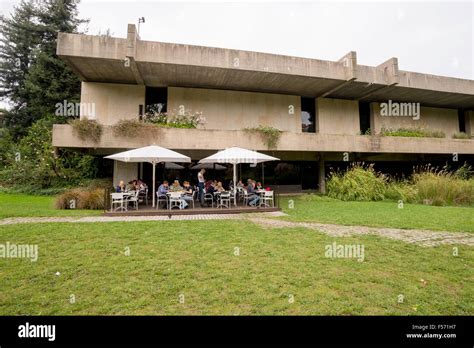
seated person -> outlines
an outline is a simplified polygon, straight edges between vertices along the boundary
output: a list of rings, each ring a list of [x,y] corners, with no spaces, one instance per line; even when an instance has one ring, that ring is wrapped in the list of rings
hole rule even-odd
[[[159,187],[157,193],[157,194],[159,198],[164,197],[166,197],[169,190],[169,186],[168,181],[165,180]]]
[[[187,201],[192,201],[193,199],[193,192],[194,192],[193,188],[188,181],[184,181],[183,186],[184,194],[183,199]]]
[[[126,187],[126,191],[134,191],[136,188],[136,180],[133,180],[129,182],[128,183]]]
[[[243,182],[241,181],[243,180],[239,180],[236,186],[238,188],[243,188],[244,186]]]
[[[119,183],[119,184],[116,188],[116,192],[118,193],[122,192],[126,192],[125,191],[126,188],[123,180],[122,179]]]
[[[180,184],[178,180],[175,180],[173,183],[173,184],[170,189],[172,192],[176,192],[183,191],[183,189]]]
[[[256,195],[255,185],[255,181],[254,181],[250,179],[248,181],[247,189],[248,195],[248,199],[249,205],[254,206],[255,206],[259,203],[260,199],[259,195],[257,193]]]
[[[224,192],[225,190],[222,184],[222,182],[218,182],[216,187],[216,191],[219,192]]]

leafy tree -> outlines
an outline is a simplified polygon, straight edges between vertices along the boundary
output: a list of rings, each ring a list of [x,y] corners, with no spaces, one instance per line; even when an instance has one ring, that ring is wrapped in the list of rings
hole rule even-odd
[[[97,171],[97,165],[96,160],[93,156],[79,152],[55,150],[52,146],[51,140],[52,134],[52,124],[57,123],[56,117],[49,115],[37,121],[28,129],[27,134],[16,144],[10,142],[9,151],[3,154],[4,169],[0,171],[0,184],[11,186],[20,186],[27,190],[37,190],[52,187],[67,186],[73,184],[79,184],[82,180],[96,177]]]

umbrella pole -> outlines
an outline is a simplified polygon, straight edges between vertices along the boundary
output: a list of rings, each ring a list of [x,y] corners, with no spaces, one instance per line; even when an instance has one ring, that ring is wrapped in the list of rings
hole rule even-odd
[[[236,197],[236,183],[237,177],[236,168],[237,166],[235,162],[233,165],[233,185],[234,193],[233,191],[234,199],[234,205],[237,206]]]
[[[153,168],[153,175],[152,173],[153,180],[152,178],[153,182],[152,184],[153,190],[152,195],[153,197],[152,202],[152,206],[154,209],[155,205],[155,182],[156,166],[156,162],[152,162]]]

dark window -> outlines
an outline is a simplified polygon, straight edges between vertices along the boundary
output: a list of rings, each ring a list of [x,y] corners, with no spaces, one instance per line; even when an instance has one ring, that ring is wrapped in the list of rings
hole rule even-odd
[[[360,128],[361,134],[366,134],[370,129],[370,103],[364,102],[359,102],[359,114]]]
[[[146,87],[145,101],[146,107],[146,112],[154,111],[156,113],[163,112],[161,113],[167,112],[167,87]]]
[[[465,117],[464,110],[460,109],[458,109],[458,113],[459,127],[459,131],[462,132],[466,132],[466,128]]]
[[[315,98],[306,98],[302,97],[301,100],[301,117],[302,131],[305,132],[315,132]]]

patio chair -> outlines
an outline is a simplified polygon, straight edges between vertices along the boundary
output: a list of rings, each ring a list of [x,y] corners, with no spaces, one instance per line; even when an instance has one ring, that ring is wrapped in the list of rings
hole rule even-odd
[[[214,199],[213,194],[209,193],[205,193],[203,197],[204,203],[209,203],[209,202],[211,203],[211,207],[213,207]]]
[[[139,193],[138,189],[135,193],[127,198],[126,202],[127,206],[129,203],[132,203],[136,209],[137,210],[138,210],[139,196],[140,191]]]
[[[260,206],[263,206],[270,207],[269,203],[271,202],[271,207],[274,207],[274,196],[273,191],[266,191],[261,195],[260,200]]]
[[[243,205],[246,206],[247,206],[249,202],[249,198],[248,191],[245,189],[243,189]]]
[[[111,210],[116,211],[119,209],[123,211],[123,210],[127,210],[127,209],[124,203],[125,203],[124,196],[122,193],[112,193],[111,196]],[[114,210],[114,206],[118,206],[115,208]]]
[[[165,203],[166,209],[168,209],[169,203],[168,196],[166,195],[159,195],[159,192],[156,193],[157,196],[156,209],[159,209],[160,203]]]
[[[145,204],[148,205],[148,188],[147,188],[143,190],[138,191],[140,192],[138,198],[139,196],[139,202],[143,202],[145,199]]]
[[[231,199],[231,195],[230,192],[223,192],[219,195],[217,208],[221,208],[223,207],[230,208]]]
[[[173,207],[178,207],[179,209],[183,209],[182,199],[181,196],[181,192],[170,192],[169,195],[169,207],[170,211]]]
[[[234,191],[232,189],[230,192],[230,203],[235,205],[237,197],[237,195],[234,195]]]

